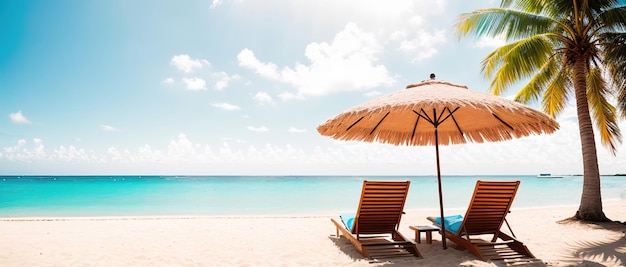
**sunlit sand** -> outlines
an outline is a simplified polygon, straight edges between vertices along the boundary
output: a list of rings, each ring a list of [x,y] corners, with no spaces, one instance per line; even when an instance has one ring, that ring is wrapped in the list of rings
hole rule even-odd
[[[399,266],[503,266],[503,262],[486,262],[478,260],[466,251],[458,250],[451,241],[447,250],[442,250],[440,234],[433,233],[433,244],[421,243],[417,245],[425,259],[401,259],[372,263],[359,254],[345,238],[337,238],[330,218],[334,214],[322,215],[316,214],[308,216],[240,216],[208,217],[204,216],[144,217],[44,218],[7,218],[0,220],[0,265],[5,266],[371,266],[384,266],[388,264]],[[514,264],[522,266],[621,266],[626,265],[626,226],[622,224],[583,224],[566,220],[576,212],[576,205],[557,208],[513,209],[508,219],[515,234],[537,256],[537,261]],[[415,234],[408,226],[430,224],[425,217],[437,214],[437,210],[408,210],[402,220],[400,232],[412,238]],[[626,221],[626,200],[606,202],[603,208],[607,216],[614,220]],[[462,210],[449,210],[447,214],[453,214]]]

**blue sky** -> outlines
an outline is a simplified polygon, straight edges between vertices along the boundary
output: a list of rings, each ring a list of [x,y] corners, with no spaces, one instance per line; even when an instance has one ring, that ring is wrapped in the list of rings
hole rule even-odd
[[[439,79],[468,86],[471,90],[485,91],[489,83],[480,73],[480,60],[503,41],[456,37],[453,26],[458,14],[500,4],[495,1],[328,1],[249,0],[165,1],[140,0],[128,1],[89,1],[67,0],[52,1],[10,0],[0,4],[0,130],[0,174],[172,174],[250,174],[254,175],[363,174],[435,175],[434,147],[401,147],[379,144],[337,141],[317,134],[316,127],[331,117],[351,107],[380,95],[403,89],[406,85],[426,79],[431,72]],[[534,174],[542,172],[570,174],[583,172],[575,111],[571,105],[558,119],[562,129],[549,136],[533,136],[502,143],[455,145],[441,148],[442,174]],[[615,157],[599,144],[600,171],[607,174],[626,173],[626,153],[622,145]],[[516,92],[520,83],[506,93],[508,98]]]

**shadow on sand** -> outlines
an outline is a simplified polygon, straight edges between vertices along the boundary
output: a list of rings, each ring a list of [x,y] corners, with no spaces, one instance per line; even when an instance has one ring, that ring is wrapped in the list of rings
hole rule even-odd
[[[608,262],[613,264],[615,266],[626,266],[626,225],[619,222],[589,223],[581,222],[571,218],[570,218],[557,222],[561,224],[579,224],[588,226],[592,229],[601,229],[610,231],[612,233],[605,236],[599,241],[573,241],[567,244],[572,252],[572,255],[563,255],[569,258],[583,260],[582,266],[607,266],[594,262],[597,261]]]
[[[415,258],[405,258],[378,260],[369,260],[356,250],[352,244],[343,236],[337,237],[333,234],[328,237],[339,250],[355,262],[362,262],[372,264],[370,266],[392,267],[417,266],[479,266],[483,267],[488,266],[514,266],[541,267],[548,266],[540,259],[517,261],[494,261],[486,262],[478,259],[466,251],[458,248],[453,243],[449,243],[449,250],[442,250],[441,241],[433,240],[433,244],[418,244],[418,248],[423,256],[423,259]]]
[[[338,237],[331,235],[328,237],[338,249],[349,257],[354,261],[361,261],[364,263],[369,263],[373,266],[399,266],[419,266],[422,259],[416,258],[401,258],[395,259],[375,260],[371,260],[364,257],[348,240],[348,239],[342,236]]]

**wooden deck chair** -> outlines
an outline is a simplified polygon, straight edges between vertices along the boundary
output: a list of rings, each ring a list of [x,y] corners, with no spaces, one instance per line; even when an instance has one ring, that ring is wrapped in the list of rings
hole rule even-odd
[[[356,214],[341,214],[341,222],[331,218],[336,227],[336,236],[339,237],[340,232],[353,244],[358,251],[366,257],[373,260],[388,258],[407,257],[422,257],[415,244],[401,234],[398,230],[410,183],[409,181],[402,182],[376,181],[364,181],[360,201]]]
[[[502,182],[492,181],[482,181],[478,180],[469,207],[464,216],[456,215],[446,216],[444,222],[446,226],[445,237],[467,250],[481,260],[518,260],[535,259],[533,255],[523,243],[516,239],[505,218],[509,211],[521,181],[506,181]],[[428,217],[434,224],[440,226],[441,222],[439,217]],[[504,223],[506,223],[511,236],[500,231]],[[490,240],[481,239],[481,236],[492,236]]]

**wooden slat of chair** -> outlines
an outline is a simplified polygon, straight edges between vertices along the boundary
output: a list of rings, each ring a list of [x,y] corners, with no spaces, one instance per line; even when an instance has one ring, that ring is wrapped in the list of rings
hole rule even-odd
[[[337,233],[341,232],[364,256],[373,259],[395,257],[422,257],[415,244],[404,237],[397,230],[399,225],[410,183],[409,181],[403,182],[388,182],[364,181],[358,208],[352,234],[348,233],[340,223],[332,219],[331,220],[337,228]]]
[[[389,233],[398,228],[400,217],[399,212],[402,213],[408,190],[409,182],[386,182],[366,181],[364,182],[356,220],[356,224],[354,231],[358,239],[360,234],[366,234]]]
[[[462,227],[466,235],[491,233],[496,234],[499,230],[501,226],[519,186],[519,181],[511,182],[486,182],[478,181]]]
[[[484,260],[493,259],[505,259],[509,260],[526,259],[530,259],[534,258],[531,252],[527,249],[525,245],[514,238],[501,232],[500,229],[505,222],[505,218],[508,213],[519,186],[519,181],[507,182],[477,181],[474,193],[463,221],[457,234],[445,231],[446,237],[458,244],[464,247],[470,252],[479,258]],[[491,242],[485,240],[472,238],[472,236],[487,235],[492,235]]]

